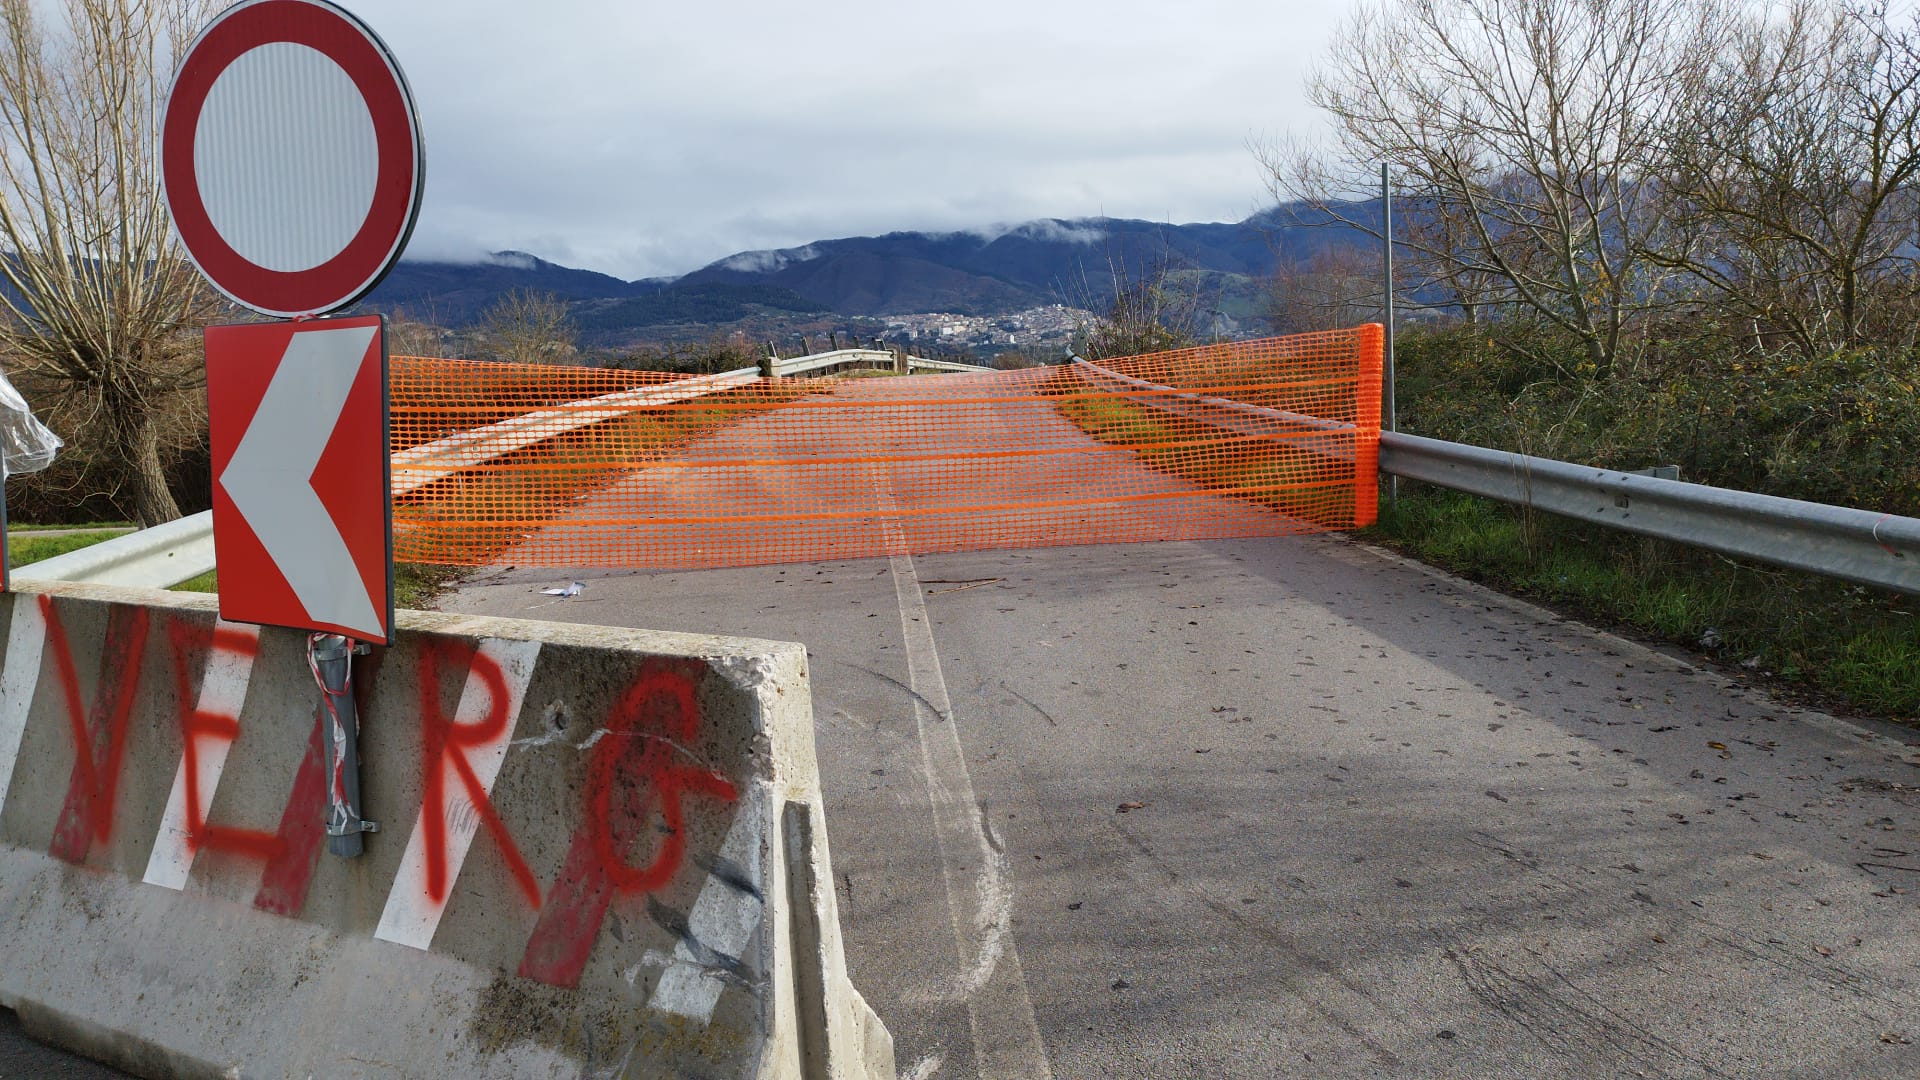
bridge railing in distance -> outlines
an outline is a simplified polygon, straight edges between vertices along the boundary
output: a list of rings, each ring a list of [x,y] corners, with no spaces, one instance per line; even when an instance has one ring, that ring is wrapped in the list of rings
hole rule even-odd
[[[392,454],[392,488],[395,495],[403,495],[461,471],[485,464],[538,443],[598,423],[628,416],[639,410],[675,404],[750,383],[759,377],[757,369],[749,368],[711,375],[693,376],[666,383],[613,392],[582,401],[570,401],[559,407],[532,411],[497,422],[457,432]]]
[[[920,372],[965,373],[981,373],[996,370],[986,366],[928,359],[880,350],[844,349],[824,353],[788,358],[769,358],[763,362],[761,372],[776,377],[789,377],[840,372],[853,369],[896,371],[901,374]]]
[[[689,378],[572,367],[521,368],[450,361],[397,360],[393,385],[397,556],[404,560],[464,564],[693,568],[924,552],[1259,535],[1348,527],[1373,519],[1381,330],[1361,329],[1228,344],[1107,362],[1097,373],[1062,366],[1000,371],[976,368],[904,378],[751,378],[747,371]],[[783,375],[899,361],[888,353],[845,350],[768,365]],[[448,381],[463,387],[503,386],[520,406],[508,416],[483,393],[445,390]]]
[[[951,373],[977,373],[995,370],[989,367],[950,361],[942,361],[908,356],[906,360],[910,371],[927,371]]]
[[[899,362],[893,353],[879,350],[845,349],[816,354],[786,358],[771,357],[762,362],[761,373],[773,377],[791,377],[839,372],[853,369],[876,370],[893,370]]]

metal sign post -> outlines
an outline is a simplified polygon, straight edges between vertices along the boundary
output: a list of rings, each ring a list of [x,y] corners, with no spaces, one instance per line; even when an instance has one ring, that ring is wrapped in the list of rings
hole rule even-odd
[[[1383,427],[1390,432],[1397,432],[1394,332],[1395,318],[1395,292],[1393,258],[1393,232],[1392,201],[1389,166],[1383,162],[1380,169],[1383,225],[1384,297],[1383,323],[1384,327],[1383,385]],[[1397,505],[1398,476],[1389,476],[1389,502]]]
[[[351,659],[371,642],[389,643],[393,633],[392,542],[385,330],[381,317],[327,319],[369,293],[397,261],[410,237],[424,188],[424,150],[411,91],[392,53],[366,24],[328,0],[242,0],[215,16],[187,49],[167,99],[161,133],[161,174],[168,211],[188,256],[215,287],[240,305],[287,322],[209,327],[206,332],[210,440],[214,467],[214,534],[223,618],[306,630],[327,760],[329,851],[349,858],[363,851],[362,835],[379,827],[362,816]]]
[[[324,748],[327,783],[327,832],[329,853],[347,858],[363,854],[362,834],[379,832],[379,824],[362,818],[360,799],[357,708],[352,690],[351,669],[353,656],[366,654],[368,647],[340,635],[316,634],[309,637],[309,662],[322,696],[322,743]]]

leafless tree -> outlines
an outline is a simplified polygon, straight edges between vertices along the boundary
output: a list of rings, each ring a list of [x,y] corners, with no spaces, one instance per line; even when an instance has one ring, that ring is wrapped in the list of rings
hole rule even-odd
[[[553,294],[525,289],[513,289],[500,298],[483,316],[481,329],[487,353],[494,359],[516,363],[572,363],[577,355],[578,332],[565,302]]]
[[[420,308],[397,308],[388,314],[386,334],[388,353],[393,356],[444,358],[461,356],[457,342],[458,336],[444,324],[431,302]]]
[[[1333,329],[1380,320],[1383,308],[1383,286],[1379,254],[1344,245],[1330,245],[1305,256],[1280,260],[1268,285],[1268,305],[1272,320],[1281,333],[1294,333]]]
[[[1920,158],[1920,20],[1895,21],[1885,3],[1850,0],[1792,0],[1784,6],[1743,12],[1725,46],[1684,90],[1693,107],[1676,114],[1665,177],[1684,212],[1688,241],[1664,254],[1704,282],[1732,314],[1751,322],[1760,337],[1783,336],[1808,356],[1871,343],[1910,345],[1920,306],[1915,304]]]
[[[1069,289],[1068,305],[1084,311],[1104,311],[1077,331],[1078,345],[1090,359],[1136,356],[1194,345],[1194,330],[1205,307],[1200,276],[1182,268],[1162,240],[1158,251],[1130,258],[1119,244],[1110,246],[1106,260],[1106,281],[1097,284],[1082,267],[1081,280]]]
[[[161,194],[156,148],[161,114],[175,59],[209,12],[206,0],[0,0],[0,284],[0,358],[22,375],[22,384],[49,387],[57,398],[50,412],[82,427],[86,435],[69,434],[71,443],[93,444],[114,476],[123,506],[148,526],[180,516],[163,471],[164,426],[192,407],[204,378],[196,330],[221,309],[172,236]]]
[[[1334,140],[1327,149],[1268,147],[1261,152],[1276,197],[1317,207],[1329,221],[1379,236],[1379,220],[1356,201],[1382,161],[1393,169],[1405,201],[1404,253],[1429,283],[1453,290],[1470,311],[1490,307],[1543,320],[1576,338],[1594,372],[1607,373],[1630,361],[1635,318],[1670,301],[1676,271],[1644,254],[1663,245],[1672,226],[1668,201],[1649,169],[1683,102],[1676,91],[1702,61],[1699,51],[1721,23],[1716,0],[1379,0],[1360,10],[1337,36],[1326,65],[1309,80],[1309,97],[1334,120]]]

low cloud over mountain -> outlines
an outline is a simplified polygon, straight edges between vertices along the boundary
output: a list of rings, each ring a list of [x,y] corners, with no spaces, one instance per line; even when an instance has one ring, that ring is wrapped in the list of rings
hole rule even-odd
[[[1041,220],[962,232],[906,232],[818,241],[801,247],[736,253],[678,278],[629,281],[554,264],[522,252],[501,252],[476,262],[403,261],[368,300],[372,309],[399,310],[454,325],[471,322],[503,293],[516,288],[549,292],[580,305],[596,335],[684,321],[723,323],[761,311],[830,313],[846,316],[876,316],[931,312],[990,315],[1061,303],[1098,309],[1110,299],[1115,281],[1135,280],[1161,266],[1196,274],[1223,296],[1250,297],[1282,254],[1295,258],[1327,245],[1356,243],[1353,233],[1304,226],[1290,211],[1276,210],[1242,222],[1171,225],[1124,219]]]

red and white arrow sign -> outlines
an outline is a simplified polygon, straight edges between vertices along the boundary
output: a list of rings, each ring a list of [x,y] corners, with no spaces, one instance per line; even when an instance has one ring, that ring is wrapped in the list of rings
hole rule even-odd
[[[210,434],[215,481],[214,518],[222,617],[235,622],[254,622],[345,634],[361,640],[387,642],[391,625],[390,559],[383,324],[378,316],[321,322],[209,327],[206,333]]]

